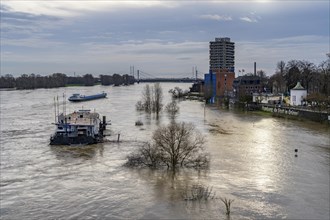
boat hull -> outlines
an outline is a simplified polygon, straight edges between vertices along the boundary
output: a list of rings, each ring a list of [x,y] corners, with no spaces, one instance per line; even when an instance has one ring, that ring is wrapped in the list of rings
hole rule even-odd
[[[106,93],[102,93],[102,94],[93,95],[89,96],[72,96],[69,98],[67,99],[72,102],[77,102],[88,101],[97,99],[106,98],[107,94]]]
[[[89,136],[70,137],[66,136],[60,136],[54,135],[56,136],[51,137],[50,141],[50,145],[85,145],[96,144],[102,142],[103,138],[96,138]]]

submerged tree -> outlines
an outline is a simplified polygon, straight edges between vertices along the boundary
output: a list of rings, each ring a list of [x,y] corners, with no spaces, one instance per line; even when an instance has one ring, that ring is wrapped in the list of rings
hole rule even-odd
[[[168,113],[171,119],[174,119],[177,114],[179,111],[179,106],[178,106],[176,101],[174,100],[171,101],[173,102],[168,103],[165,108],[167,113]]]
[[[162,109],[163,105],[162,103],[163,99],[163,94],[162,89],[159,83],[155,83],[153,87],[150,88],[149,84],[146,85],[143,90],[142,95],[142,100],[138,101],[136,104],[136,109],[139,110],[144,110],[144,111],[149,113],[153,112],[157,114],[157,116]]]
[[[184,97],[187,93],[188,92],[183,91],[181,88],[177,87],[173,88],[175,89],[170,89],[168,92],[172,94],[172,98],[180,98]]]
[[[151,94],[149,84],[147,84],[144,88],[142,95],[142,105],[144,106],[144,110],[147,112],[151,112],[151,103],[152,105],[151,98]]]
[[[148,143],[144,145],[136,152],[129,156],[126,165],[131,166],[146,166],[156,168],[161,166],[165,166],[169,169],[174,170],[179,167],[207,168],[209,164],[209,156],[203,153],[205,140],[201,134],[195,130],[195,127],[191,124],[183,123],[177,123],[173,122],[167,126],[159,127],[153,134],[151,143]]]
[[[162,110],[163,104],[162,105],[163,97],[163,92],[161,87],[159,83],[155,83],[153,87],[153,95],[152,106],[153,112],[154,112],[158,115],[161,110]]]
[[[224,204],[226,208],[226,215],[229,216],[230,216],[231,210],[231,206],[234,201],[233,199],[221,198],[220,199]]]

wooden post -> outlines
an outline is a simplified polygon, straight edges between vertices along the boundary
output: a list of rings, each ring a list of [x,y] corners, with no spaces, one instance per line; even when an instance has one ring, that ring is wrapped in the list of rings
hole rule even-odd
[[[118,133],[117,143],[118,142],[120,141],[120,134]]]

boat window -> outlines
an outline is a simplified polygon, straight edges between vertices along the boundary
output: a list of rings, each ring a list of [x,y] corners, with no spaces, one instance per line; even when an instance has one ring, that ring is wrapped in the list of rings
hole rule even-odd
[[[80,115],[80,118],[83,118],[83,115]]]

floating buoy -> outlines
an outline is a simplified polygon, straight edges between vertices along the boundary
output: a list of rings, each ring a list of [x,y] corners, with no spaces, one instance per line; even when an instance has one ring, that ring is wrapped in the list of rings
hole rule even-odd
[[[293,150],[297,153],[298,151],[298,149]]]

